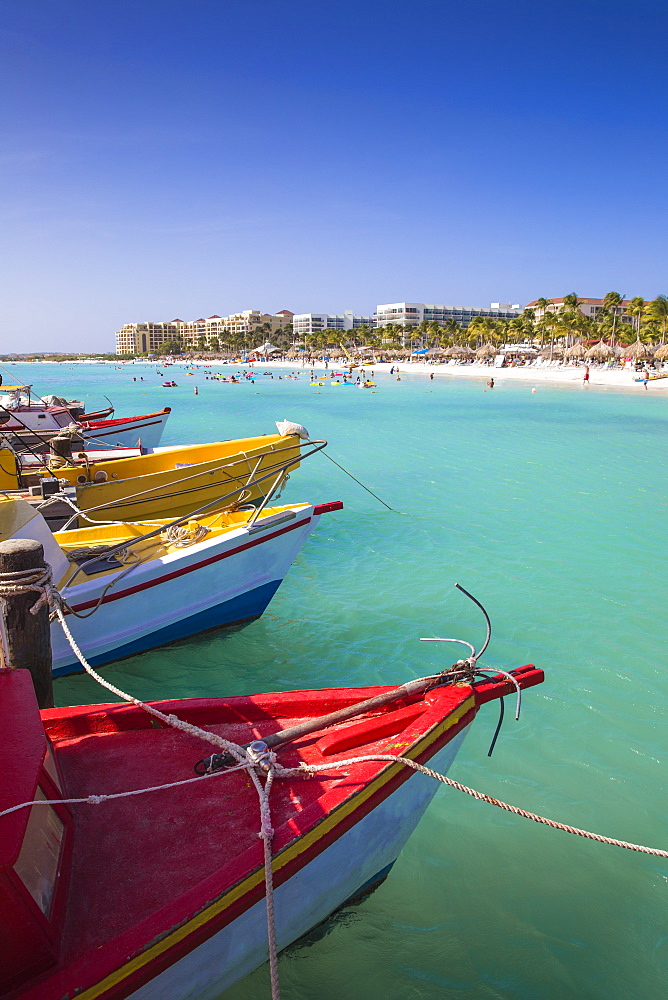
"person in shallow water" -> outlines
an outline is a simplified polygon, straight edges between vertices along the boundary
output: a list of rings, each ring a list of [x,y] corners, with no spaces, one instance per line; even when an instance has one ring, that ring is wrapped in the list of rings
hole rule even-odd
[[[493,388],[494,386],[494,380],[492,376],[488,381],[487,384],[489,388]]]

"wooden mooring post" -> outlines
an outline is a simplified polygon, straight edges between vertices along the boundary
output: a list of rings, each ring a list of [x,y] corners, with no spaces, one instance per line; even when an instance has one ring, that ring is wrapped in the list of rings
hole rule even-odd
[[[24,668],[31,672],[39,708],[53,707],[52,666],[52,653],[50,637],[49,606],[45,603],[34,616],[30,611],[41,595],[35,590],[20,590],[16,593],[3,596],[4,609],[2,652],[3,666],[17,669]],[[0,583],[5,574],[44,569],[45,564],[42,544],[36,540],[15,538],[0,542]],[[9,583],[12,578],[5,578]]]

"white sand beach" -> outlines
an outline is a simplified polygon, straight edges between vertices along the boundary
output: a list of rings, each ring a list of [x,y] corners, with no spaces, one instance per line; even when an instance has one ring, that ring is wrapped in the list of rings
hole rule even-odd
[[[495,384],[516,381],[530,382],[537,385],[547,383],[582,384],[585,371],[584,365],[532,365],[498,368],[481,363],[465,364],[433,364],[422,362],[385,362],[376,364],[368,363],[363,368],[368,375],[372,372],[389,374],[391,368],[398,369],[399,376],[415,374],[428,375],[433,374],[435,379],[464,378],[486,381],[493,377]],[[590,385],[629,389],[634,391],[668,391],[668,378],[649,381],[645,390],[642,381],[636,382],[640,375],[634,367],[598,367],[589,365]],[[322,363],[303,365],[294,361],[271,361],[253,362],[251,366],[258,369],[281,369],[293,371],[324,371]],[[344,370],[342,361],[331,361],[327,372]],[[210,361],[198,361],[213,369],[218,368],[222,362]],[[238,362],[227,362],[225,368],[241,367]]]

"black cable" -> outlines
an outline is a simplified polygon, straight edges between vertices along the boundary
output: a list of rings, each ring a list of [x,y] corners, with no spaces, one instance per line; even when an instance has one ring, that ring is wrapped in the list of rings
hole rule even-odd
[[[482,612],[486,621],[487,629],[487,633],[485,642],[482,648],[479,652],[474,653],[475,659],[479,659],[484,653],[491,639],[491,623],[488,615],[482,604],[471,594],[456,582],[455,587],[458,589],[476,604]]]
[[[500,732],[504,717],[505,708],[504,703],[504,699],[502,696],[499,700],[500,706],[500,712],[498,721],[488,752],[488,757],[491,757],[498,737]]]

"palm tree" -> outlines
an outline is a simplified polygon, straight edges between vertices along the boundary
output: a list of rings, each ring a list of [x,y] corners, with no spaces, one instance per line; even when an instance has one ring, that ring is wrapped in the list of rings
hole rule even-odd
[[[483,343],[491,329],[492,320],[488,317],[478,316],[474,316],[465,331],[463,331],[463,339],[470,342],[472,338],[475,338],[475,343],[479,345]]]
[[[522,316],[518,316],[509,321],[498,321],[497,330],[500,324],[506,322],[507,338],[510,343],[520,343],[525,340],[527,333],[527,326]]]
[[[389,323],[377,329],[377,333],[381,339],[381,343],[389,343],[392,348],[398,348],[402,343],[402,332],[403,328],[393,323]]]
[[[433,321],[429,323],[428,332],[428,346],[433,348],[441,346],[442,331],[437,321]]]
[[[662,333],[661,338],[661,345],[665,344],[666,336],[666,329],[668,322],[668,297],[664,295],[658,295],[655,299],[650,302],[648,308],[648,316],[655,322],[661,326]]]
[[[441,343],[447,341],[453,344],[460,339],[462,331],[460,324],[452,317],[446,319],[440,329],[440,337]]]
[[[581,303],[577,295],[573,292],[563,297],[563,304],[566,309],[573,312],[578,311]]]
[[[581,326],[581,322],[584,318],[580,312],[569,309],[559,314],[559,325],[567,339],[571,334],[575,335]],[[566,346],[570,346],[567,342]]]
[[[430,331],[430,322],[424,318],[417,327],[415,331],[415,337],[419,334],[420,340],[420,344],[425,345]]]
[[[614,346],[615,337],[616,323],[619,309],[623,301],[623,296],[616,292],[609,292],[604,296],[603,303],[603,308],[608,314],[612,316],[611,345]]]
[[[410,350],[415,327],[411,324],[400,324],[398,326],[401,332],[401,347],[404,348],[408,342]]]
[[[542,311],[541,319],[544,319],[550,305],[552,305],[552,301],[541,296],[535,303],[536,310]]]
[[[641,319],[645,312],[646,307],[646,303],[643,297],[637,296],[632,299],[630,304],[627,309],[628,314],[635,318],[635,331],[639,339],[640,331]]]

